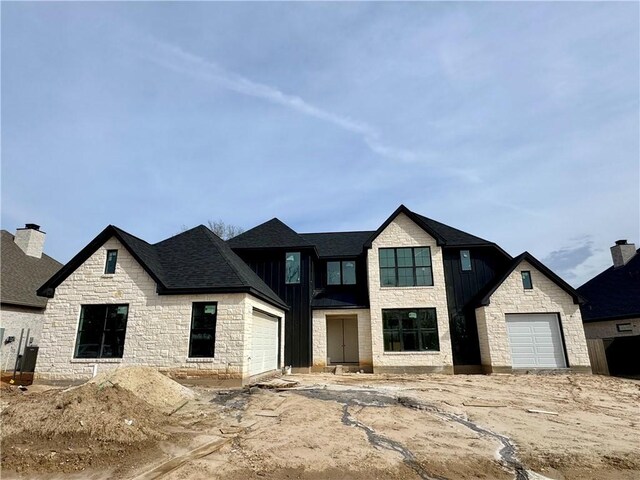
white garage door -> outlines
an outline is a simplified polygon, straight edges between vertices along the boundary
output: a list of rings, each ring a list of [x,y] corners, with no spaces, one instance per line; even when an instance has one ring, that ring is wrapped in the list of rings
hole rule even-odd
[[[513,368],[565,368],[566,364],[561,334],[557,314],[506,314],[507,330],[511,347]]]
[[[254,375],[273,370],[278,369],[278,342],[279,338],[278,331],[278,319],[254,310],[252,321],[252,333],[250,367],[250,375]]]

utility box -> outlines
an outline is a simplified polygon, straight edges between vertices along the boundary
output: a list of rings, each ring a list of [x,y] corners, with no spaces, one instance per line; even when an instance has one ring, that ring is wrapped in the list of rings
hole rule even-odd
[[[26,346],[21,361],[20,371],[26,373],[34,373],[35,369],[39,347],[37,346]]]

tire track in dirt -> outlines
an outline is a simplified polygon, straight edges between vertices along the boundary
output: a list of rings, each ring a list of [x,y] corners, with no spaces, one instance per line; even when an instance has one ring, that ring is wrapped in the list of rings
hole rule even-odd
[[[434,405],[421,402],[409,397],[399,397],[383,394],[376,391],[352,389],[346,390],[332,390],[324,388],[306,388],[308,389],[291,390],[291,392],[316,399],[336,402],[343,405],[342,423],[348,426],[354,426],[361,429],[366,433],[369,443],[377,447],[394,451],[402,455],[404,463],[413,470],[423,480],[446,480],[446,478],[430,474],[417,460],[414,454],[403,445],[380,434],[370,427],[354,418],[349,411],[349,407],[360,406],[383,408],[394,405],[399,405],[433,414],[443,420],[457,423],[475,432],[498,441],[501,447],[498,453],[502,464],[514,473],[515,480],[531,480],[526,468],[517,457],[515,444],[507,437],[480,426],[465,418],[442,410]]]

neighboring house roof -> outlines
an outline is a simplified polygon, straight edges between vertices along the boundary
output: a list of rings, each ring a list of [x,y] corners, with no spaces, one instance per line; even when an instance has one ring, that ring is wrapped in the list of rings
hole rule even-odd
[[[363,251],[364,244],[374,232],[370,231],[359,231],[355,232],[342,232],[320,233],[304,233],[299,235],[315,246],[320,257],[354,257],[360,255]]]
[[[227,241],[228,245],[234,249],[251,249],[274,248],[313,248],[313,245],[277,218],[274,218],[247,231]]]
[[[365,243],[365,248],[371,248],[373,240],[384,231],[393,220],[399,215],[403,213],[435,239],[438,246],[449,247],[467,247],[484,246],[495,247],[508,258],[512,257],[507,253],[494,243],[444,224],[424,216],[415,213],[410,210],[404,205],[400,205],[391,215],[369,238]]]
[[[502,275],[497,275],[494,280],[487,284],[477,298],[476,306],[485,306],[490,304],[490,298],[493,294],[519,265],[524,261],[526,261],[546,276],[573,298],[574,304],[578,304],[585,301],[578,292],[561,278],[529,253],[525,251],[517,257],[513,258]]]
[[[1,288],[0,295],[1,303],[38,308],[46,308],[47,299],[37,296],[36,289],[62,267],[61,263],[43,253],[41,258],[29,256],[14,242],[14,235],[2,229],[0,238]]]
[[[640,249],[638,249],[635,256],[629,260],[625,266],[617,267],[611,266],[577,289],[580,294],[587,300],[581,307],[582,319],[586,322],[640,317]]]
[[[62,282],[111,237],[116,237],[152,278],[156,282],[158,294],[183,294],[247,292],[283,309],[288,309],[286,305],[230,248],[225,242],[203,225],[197,227],[155,244],[151,244],[111,225],[106,228],[55,275],[42,285],[38,291],[39,295],[52,297],[55,289]]]

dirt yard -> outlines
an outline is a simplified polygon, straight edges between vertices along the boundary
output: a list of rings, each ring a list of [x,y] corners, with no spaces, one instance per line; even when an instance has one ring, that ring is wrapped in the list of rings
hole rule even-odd
[[[582,375],[460,375],[390,376],[359,374],[286,376],[282,379],[298,381],[296,387],[280,390],[225,390],[197,387],[188,390],[161,376],[131,374],[123,370],[118,378],[104,379],[73,389],[48,391],[37,385],[24,392],[2,387],[2,478],[80,479],[127,478],[140,480],[243,479],[534,479],[640,479],[640,381]]]

